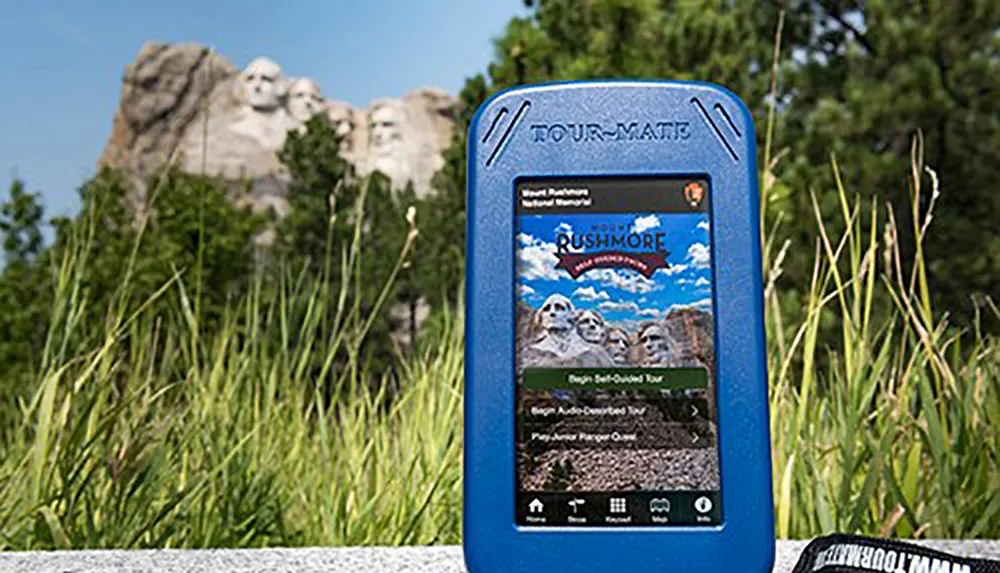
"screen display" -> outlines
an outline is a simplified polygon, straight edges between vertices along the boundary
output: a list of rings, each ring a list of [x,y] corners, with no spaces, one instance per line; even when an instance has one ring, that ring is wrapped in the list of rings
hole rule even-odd
[[[651,178],[628,177],[519,180],[516,186],[515,360],[516,380],[515,440],[516,524],[537,527],[601,527],[718,525],[722,520],[716,419],[713,287],[709,181],[704,177]]]

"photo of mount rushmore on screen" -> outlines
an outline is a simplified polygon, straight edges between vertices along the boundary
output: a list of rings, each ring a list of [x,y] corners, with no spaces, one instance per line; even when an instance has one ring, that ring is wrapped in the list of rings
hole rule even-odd
[[[517,476],[520,492],[716,491],[720,488],[714,402],[715,372],[708,181],[685,179],[608,179],[520,182],[515,236],[516,268]]]

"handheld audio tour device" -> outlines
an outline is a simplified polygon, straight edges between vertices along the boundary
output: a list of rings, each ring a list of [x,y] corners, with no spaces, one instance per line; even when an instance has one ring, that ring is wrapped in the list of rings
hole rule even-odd
[[[472,572],[626,571],[764,573],[773,567],[774,541],[754,126],[744,103],[726,89],[704,83],[611,81],[561,83],[519,88],[497,94],[480,108],[469,128],[465,398],[464,535],[465,561]]]

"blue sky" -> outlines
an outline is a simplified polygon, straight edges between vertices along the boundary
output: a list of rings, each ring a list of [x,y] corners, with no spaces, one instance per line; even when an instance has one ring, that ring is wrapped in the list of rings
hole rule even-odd
[[[525,215],[518,218],[518,261],[517,280],[518,298],[537,308],[550,294],[557,293],[570,297],[577,309],[588,308],[597,309],[609,321],[628,327],[638,321],[663,318],[671,308],[690,305],[711,312],[711,280],[708,215],[704,213],[638,214]],[[566,271],[554,269],[557,261],[556,232],[585,233],[595,223],[606,223],[613,226],[622,225],[632,230],[665,233],[664,248],[670,253],[667,258],[670,268],[658,270],[650,280],[630,269],[595,269],[581,275],[574,281]]]
[[[484,70],[494,54],[491,40],[500,34],[511,17],[526,13],[521,0],[295,0],[278,3],[258,0],[177,0],[157,3],[128,0],[15,0],[0,2],[0,128],[0,196],[5,197],[13,171],[43,196],[48,216],[74,213],[78,208],[76,188],[94,172],[95,162],[107,139],[118,100],[122,73],[145,41],[194,42],[210,45],[239,68],[259,54],[276,60],[288,74],[314,76],[327,96],[360,106],[377,97],[397,96],[420,86],[437,86],[456,94],[467,76]]]

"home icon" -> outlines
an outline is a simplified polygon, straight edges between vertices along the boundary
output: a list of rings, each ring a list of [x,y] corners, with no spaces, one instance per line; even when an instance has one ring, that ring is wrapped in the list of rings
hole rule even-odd
[[[529,512],[534,513],[542,513],[544,506],[540,500],[536,498],[531,502],[529,504]]]

